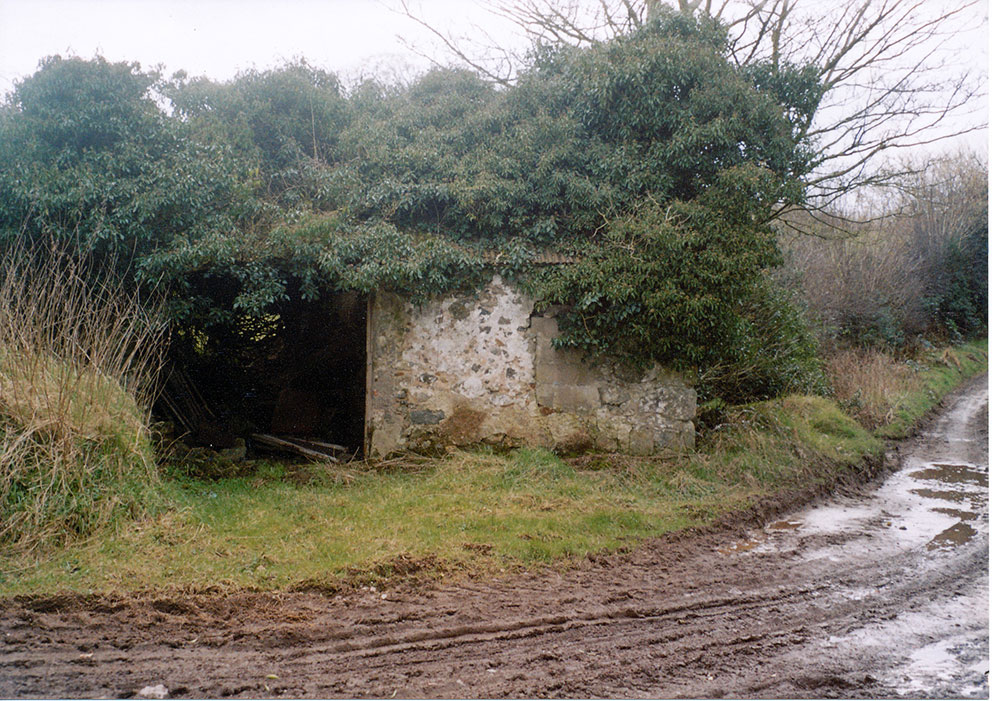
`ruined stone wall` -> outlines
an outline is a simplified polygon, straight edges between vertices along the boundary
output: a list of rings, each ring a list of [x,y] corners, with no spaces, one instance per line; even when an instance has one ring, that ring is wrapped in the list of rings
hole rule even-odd
[[[399,449],[482,443],[506,445],[539,445],[566,451],[590,448],[646,455],[663,449],[692,446],[694,438],[695,393],[678,376],[656,367],[641,375],[606,364],[591,366],[573,351],[554,350],[550,342],[558,333],[553,316],[535,316],[533,300],[498,278],[473,295],[448,295],[417,307],[392,294],[375,294],[369,306],[369,392],[366,421],[370,455],[384,456]]]

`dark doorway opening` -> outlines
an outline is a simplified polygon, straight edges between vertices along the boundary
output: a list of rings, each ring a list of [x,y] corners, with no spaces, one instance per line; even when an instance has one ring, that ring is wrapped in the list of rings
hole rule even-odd
[[[273,313],[262,317],[246,317],[238,323],[201,332],[194,329],[180,330],[173,349],[173,372],[165,387],[158,413],[168,416],[185,430],[187,443],[224,449],[244,437],[252,448],[251,435],[260,433],[314,440],[344,446],[348,454],[361,457],[365,446],[367,296],[353,292],[327,293],[318,300],[303,302],[296,294]]]
[[[318,439],[343,445],[353,452],[362,450],[365,424],[367,298],[357,293],[347,292],[327,296],[318,303],[307,305],[287,317],[279,334],[277,351],[270,361],[268,391],[259,397],[259,408],[266,411],[255,419],[260,425],[267,417],[269,433]]]

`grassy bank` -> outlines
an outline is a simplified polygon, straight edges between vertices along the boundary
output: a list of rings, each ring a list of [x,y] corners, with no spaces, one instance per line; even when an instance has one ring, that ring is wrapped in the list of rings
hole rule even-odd
[[[16,245],[0,255],[0,552],[27,552],[66,545],[148,515],[161,503],[155,453],[147,429],[151,396],[166,327],[158,321],[155,307],[122,285],[113,275],[71,255],[57,243],[28,248]]]
[[[986,341],[901,362],[850,358],[834,363],[836,399],[795,396],[733,408],[704,436],[695,452],[647,459],[615,456],[587,456],[565,461],[544,450],[519,450],[508,453],[456,452],[442,459],[357,467],[259,465],[252,477],[208,482],[175,478],[163,486],[175,508],[79,544],[43,554],[21,554],[0,560],[0,594],[175,589],[333,587],[419,573],[431,577],[488,574],[562,562],[588,553],[625,546],[675,530],[711,524],[721,517],[786,493],[829,484],[863,466],[865,457],[881,453],[885,438],[901,435],[949,390],[987,367]]]

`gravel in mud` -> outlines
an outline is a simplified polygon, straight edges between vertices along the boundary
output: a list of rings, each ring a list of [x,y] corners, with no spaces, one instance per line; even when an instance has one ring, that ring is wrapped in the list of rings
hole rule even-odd
[[[0,697],[128,697],[161,684],[171,697],[896,697],[988,697],[988,390],[984,376],[957,394],[919,437],[898,447],[898,470],[882,481],[841,494],[804,510],[778,515],[763,526],[662,539],[625,554],[592,559],[565,573],[535,573],[501,581],[330,595],[303,593],[116,599],[48,599],[0,601]]]

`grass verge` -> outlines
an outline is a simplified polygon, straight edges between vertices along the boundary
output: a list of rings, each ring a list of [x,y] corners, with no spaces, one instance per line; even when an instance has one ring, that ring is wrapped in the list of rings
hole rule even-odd
[[[692,453],[649,458],[591,455],[566,461],[544,450],[523,449],[504,454],[459,451],[441,459],[354,469],[326,466],[291,467],[261,463],[251,477],[207,482],[178,478],[165,481],[174,509],[119,528],[115,531],[40,556],[23,553],[0,560],[0,596],[73,592],[327,588],[379,582],[414,575],[435,578],[499,572],[564,563],[592,552],[622,548],[649,537],[691,527],[703,527],[782,495],[824,488],[865,468],[866,459],[882,454],[885,437],[901,435],[949,390],[987,367],[987,341],[933,354],[893,369],[900,374],[900,391],[880,395],[887,406],[881,416],[890,420],[871,430],[840,408],[853,406],[852,399],[794,396],[733,408]]]

